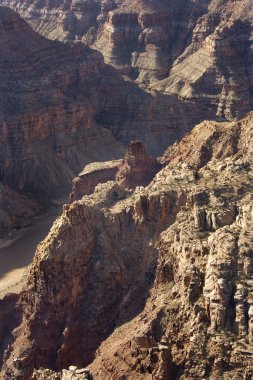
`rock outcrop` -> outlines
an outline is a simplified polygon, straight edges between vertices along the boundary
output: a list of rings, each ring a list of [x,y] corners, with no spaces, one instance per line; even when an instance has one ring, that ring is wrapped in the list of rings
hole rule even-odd
[[[84,169],[78,176],[79,177],[74,178],[72,186],[72,191],[70,195],[70,201],[72,202],[75,200],[81,199],[84,195],[88,195],[93,193],[97,185],[101,183],[105,183],[109,181],[114,181],[121,162],[121,160],[113,160],[115,161],[102,162],[98,162],[86,165]]]
[[[63,371],[59,372],[55,372],[49,369],[41,369],[34,371],[33,375],[32,376],[32,380],[93,380],[93,377],[89,370],[88,370],[84,368],[78,368],[74,366],[70,366],[68,370],[64,369]]]
[[[117,160],[105,162],[88,164],[80,174],[73,180],[72,191],[70,197],[70,201],[81,199],[85,195],[93,194],[97,185],[111,181],[116,181],[116,182],[122,190],[125,189],[132,190],[139,186],[145,186],[149,184],[157,172],[161,169],[161,165],[157,160],[150,157],[141,141],[132,141],[127,147],[125,155],[123,160]]]
[[[184,162],[198,169],[204,166],[212,159],[221,160],[227,157],[239,154],[246,156],[250,156],[253,150],[252,141],[253,132],[252,129],[252,113],[249,113],[243,120],[243,122],[235,122],[231,123],[227,122],[221,123],[205,121],[195,127],[193,131],[185,136],[181,141],[174,144],[167,149],[160,161],[164,164]]]
[[[252,238],[252,114],[237,123],[238,135],[236,150],[227,150],[220,158],[210,155],[208,162],[200,163],[196,154],[196,164],[170,160],[147,187],[137,187],[133,193],[122,189],[114,181],[97,186],[94,193],[64,207],[63,214],[55,223],[48,236],[38,247],[29,276],[26,290],[19,299],[19,310],[24,315],[20,326],[13,331],[14,342],[9,350],[1,342],[1,350],[5,350],[2,378],[29,379],[34,369],[43,367],[59,371],[72,365],[82,368],[91,362],[88,368],[94,379],[210,379],[225,378],[248,379],[252,377]],[[231,141],[227,138],[229,125],[224,128],[217,124],[206,124],[202,127],[209,131],[216,128],[219,133],[219,140]],[[202,131],[198,126],[188,138],[186,150],[194,155],[196,136]],[[182,145],[177,152],[183,156]]]
[[[143,144],[139,141],[133,141],[128,145],[126,153],[122,162],[116,175],[116,181],[120,188],[134,189],[138,186],[147,186],[161,167],[161,164],[157,160],[150,157],[145,148]]]

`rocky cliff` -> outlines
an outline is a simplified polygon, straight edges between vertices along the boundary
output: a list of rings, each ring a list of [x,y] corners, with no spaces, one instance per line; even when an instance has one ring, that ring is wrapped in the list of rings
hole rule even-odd
[[[44,207],[52,200],[68,195],[73,177],[89,162],[121,158],[123,151],[123,146],[136,138],[140,138],[146,143],[152,154],[160,154],[170,142],[181,136],[205,115],[210,116],[208,109],[189,102],[181,101],[176,95],[168,96],[154,92],[145,92],[133,83],[127,82],[112,68],[104,64],[102,55],[80,43],[64,44],[60,42],[48,40],[32,30],[30,26],[14,12],[7,8],[1,7],[0,12],[1,52],[0,69],[2,73],[0,89],[0,181],[22,196],[26,197]]]
[[[75,200],[81,199],[84,195],[88,195],[93,193],[97,185],[101,183],[106,183],[106,182],[115,180],[115,177],[121,163],[121,160],[116,160],[112,161],[102,162],[97,162],[86,165],[84,169],[73,181],[72,186],[72,190],[70,196],[70,201],[72,202]]]
[[[144,145],[139,141],[132,141],[127,147],[125,155],[123,160],[118,160],[88,164],[84,169],[73,181],[72,190],[70,197],[70,201],[81,199],[85,195],[93,194],[97,185],[111,181],[115,181],[121,189],[133,189],[137,186],[145,186],[149,184],[155,175],[161,168],[161,163],[157,160],[152,158],[148,153]]]
[[[216,106],[218,115],[232,118],[239,110],[230,103],[240,103],[241,112],[249,110],[247,102],[251,102],[252,84],[252,63],[251,35],[253,16],[251,0],[232,1],[204,0],[193,1],[187,0],[174,1],[154,0],[132,1],[128,0],[66,1],[45,1],[35,2],[15,0],[4,0],[3,4],[7,5],[18,11],[32,26],[36,30],[50,38],[62,40],[82,40],[102,52],[106,62],[115,67],[129,77],[141,83],[147,84],[166,79],[164,83],[157,85],[159,90],[177,94]],[[233,62],[228,60],[232,53]],[[236,24],[240,19],[241,25]]]
[[[213,379],[222,378],[252,379],[252,228],[252,114],[236,123],[223,124],[206,122],[197,127],[185,139],[168,150],[163,158],[165,165],[146,188],[137,186],[135,190],[122,189],[114,181],[97,186],[94,193],[64,207],[63,214],[55,223],[48,236],[38,247],[29,276],[27,288],[19,298],[19,310],[24,315],[20,326],[13,330],[13,344],[8,349],[3,342],[1,348],[5,353],[1,376],[5,379],[30,379],[34,368],[43,367],[58,371],[71,365],[82,368],[87,364],[94,379]],[[206,160],[200,160],[208,144],[211,148]],[[220,147],[231,143],[230,148],[220,150],[215,141],[219,141]]]
[[[202,102],[214,109],[217,116],[231,120],[240,117],[252,109],[252,73],[250,68],[253,56],[252,55],[250,36],[252,29],[248,21],[244,21],[231,19],[229,20],[224,20],[215,28],[214,32],[207,36],[195,52],[194,44],[176,61],[167,78],[160,82],[154,84],[151,86],[163,92],[179,94],[180,97],[193,100],[197,102]],[[199,31],[200,25],[196,25],[195,38]],[[200,22],[206,22],[206,19]]]

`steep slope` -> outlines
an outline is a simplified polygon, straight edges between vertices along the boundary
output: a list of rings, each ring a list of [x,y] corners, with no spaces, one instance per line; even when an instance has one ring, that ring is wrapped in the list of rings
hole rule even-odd
[[[106,2],[99,0],[90,1],[92,0],[81,1],[71,0],[66,1],[58,0],[42,0],[38,2],[32,2],[28,0],[23,1],[15,0],[14,1],[4,0],[2,4],[10,7],[19,13],[22,17],[26,19],[35,30],[51,39],[66,40],[66,39],[71,40],[79,39],[85,35],[89,38],[93,38],[92,31],[97,22],[97,18],[102,10],[106,7]],[[108,2],[109,10],[110,8],[110,2]]]
[[[249,70],[253,57],[249,41],[251,30],[249,23],[236,20],[227,20],[220,23],[213,33],[208,36],[196,51],[186,57],[179,57],[179,63],[175,63],[168,77],[159,83],[155,83],[152,87],[157,89],[162,92],[178,94],[180,97],[193,100],[197,102],[202,102],[215,110],[217,116],[224,117],[229,120],[236,118],[244,114],[252,109],[252,74]]]
[[[6,231],[14,228],[18,228],[23,227],[29,224],[34,216],[41,210],[41,206],[35,201],[31,199],[30,200],[22,194],[16,192],[6,185],[3,185],[0,181],[0,240],[2,237],[6,237]]]
[[[67,44],[48,40],[35,32],[15,13],[9,9],[1,7],[0,12],[0,44],[1,50],[0,69],[2,74],[0,86],[0,179],[4,186],[9,186],[19,194],[35,200],[44,206],[53,199],[65,196],[69,193],[72,179],[88,162],[120,158],[123,153],[123,146],[133,139],[141,138],[153,154],[161,154],[165,147],[202,119],[203,115],[210,116],[209,111],[190,102],[183,102],[175,96],[165,96],[154,92],[146,93],[134,84],[127,82],[112,68],[104,64],[101,54],[79,43]]]
[[[163,93],[174,94],[210,108],[218,118],[230,120],[240,118],[252,109],[253,79],[253,60],[252,37],[253,14],[251,0],[232,1],[206,0],[182,0],[178,1],[152,0],[132,1],[128,0],[80,1],[35,2],[15,0],[4,0],[4,3],[15,9],[30,22],[33,27],[44,35],[61,40],[82,40],[102,53],[106,62],[119,70],[123,75],[145,87],[151,84],[151,88]]]
[[[100,50],[105,58],[105,61],[120,69],[124,72],[131,75],[140,82],[147,83],[156,79],[162,79],[168,72],[173,61],[183,52],[191,31],[194,26],[197,19],[205,11],[206,7],[202,1],[198,1],[194,4],[190,1],[186,0],[180,1],[155,1],[125,1],[122,6],[108,13],[108,17],[106,22],[102,27],[94,46]]]
[[[177,144],[167,151],[164,160],[167,164],[155,177],[152,183],[146,188],[138,187],[133,191],[120,189],[113,181],[98,186],[93,194],[65,206],[61,217],[56,221],[47,238],[39,245],[30,273],[27,287],[19,301],[19,309],[23,314],[23,320],[20,326],[13,331],[14,343],[5,352],[2,374],[3,379],[10,377],[29,379],[34,368],[47,367],[58,370],[73,364],[80,367],[92,362],[89,367],[94,379],[212,379],[223,378],[250,379],[252,375],[252,230],[252,113],[247,118],[235,124],[204,123],[187,136],[184,144]],[[216,141],[217,135],[221,145],[231,141],[230,128],[238,130],[232,148],[217,156]],[[204,163],[199,160],[206,148],[208,139],[214,151]],[[190,164],[183,162],[185,152],[187,157],[194,156]]]
[[[7,8],[0,8],[1,53],[0,68],[2,74],[0,88],[0,178],[4,188],[8,185],[18,193],[43,203],[53,198],[65,195],[69,190],[72,178],[75,172],[82,167],[85,161],[108,158],[121,156],[122,146],[116,142],[109,131],[98,125],[93,125],[93,120],[99,111],[99,103],[97,85],[103,76],[112,82],[118,81],[106,69],[100,55],[80,45],[69,46],[47,40],[36,33],[16,14]],[[18,204],[20,196],[13,192],[14,199]],[[99,143],[102,146],[99,153],[96,148]],[[107,140],[107,148],[100,143]]]

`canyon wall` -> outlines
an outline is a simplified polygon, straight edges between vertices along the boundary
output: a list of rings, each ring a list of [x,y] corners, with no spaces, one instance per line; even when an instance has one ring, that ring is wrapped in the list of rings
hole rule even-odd
[[[73,177],[89,162],[116,159],[122,157],[124,146],[130,141],[141,137],[152,154],[161,154],[168,144],[181,136],[205,115],[207,118],[210,113],[207,108],[183,101],[174,96],[168,96],[154,92],[145,92],[135,84],[125,81],[116,70],[104,64],[102,55],[80,43],[66,44],[56,41],[51,41],[34,32],[29,25],[10,9],[2,7],[0,11],[1,51],[0,69],[2,73],[0,88],[0,178],[3,185],[2,189],[7,186],[22,196],[38,203],[37,207],[45,207],[51,201],[68,195]]]
[[[15,0],[6,0],[2,3],[18,11],[32,26],[36,30],[49,38],[63,40],[82,40],[102,53],[106,62],[116,68],[125,76],[145,86],[152,84],[152,88],[164,93],[176,94],[185,99],[190,99],[212,108],[216,115],[230,120],[243,115],[252,109],[252,84],[253,80],[252,63],[252,32],[253,12],[250,0],[235,1],[199,0],[193,2],[189,0],[172,1],[154,0],[131,1],[127,0],[81,1],[46,1],[35,2]]]
[[[225,378],[250,379],[252,375],[252,301],[251,297],[252,267],[252,113],[238,123],[204,122],[185,137],[185,141],[169,148],[163,158],[164,166],[146,188],[137,186],[135,190],[124,189],[113,181],[97,186],[94,193],[65,206],[62,215],[54,224],[47,238],[39,245],[30,271],[27,288],[19,298],[19,309],[23,316],[21,325],[13,331],[14,342],[10,349],[5,349],[4,363],[1,374],[3,378],[30,379],[34,368],[43,367],[58,371],[71,365],[82,368],[90,363],[88,368],[94,379],[210,379]],[[200,160],[208,142],[213,151],[206,163]],[[215,139],[222,143],[231,142],[231,149],[217,151]],[[236,138],[231,141],[231,130],[237,130]]]

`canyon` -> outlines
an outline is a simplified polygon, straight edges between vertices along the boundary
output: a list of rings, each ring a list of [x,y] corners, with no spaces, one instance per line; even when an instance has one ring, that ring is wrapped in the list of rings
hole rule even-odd
[[[1,268],[0,280],[12,278],[8,289],[0,286],[0,378],[4,380],[141,380],[252,379],[253,335],[253,210],[252,195],[253,173],[253,44],[253,8],[250,0],[133,0],[39,0],[2,0],[0,10],[0,201],[0,262],[10,255],[14,261],[7,276],[4,264]],[[45,219],[35,219],[40,215],[46,215]],[[19,281],[14,280],[18,268]],[[37,245],[37,236],[44,239]],[[21,238],[11,242],[20,233]]]
[[[0,69],[2,73],[0,108],[1,112],[0,129],[0,171],[3,218],[0,225],[2,235],[11,228],[19,228],[28,224],[34,216],[53,203],[69,195],[73,177],[89,162],[121,158],[126,144],[133,139],[141,138],[152,154],[161,154],[168,144],[181,136],[205,115],[210,115],[209,110],[190,101],[181,101],[177,96],[160,94],[155,92],[146,92],[134,83],[124,80],[116,70],[105,64],[101,54],[80,43],[63,43],[46,39],[34,31],[14,12],[3,6],[0,11],[1,53]],[[9,207],[5,202],[11,196],[17,201]]]
[[[168,379],[225,378],[250,379],[252,375],[252,258],[252,186],[253,116],[251,112],[246,118],[238,122],[204,122],[195,127],[183,140],[171,146],[160,160],[160,168],[149,183],[130,188],[122,180],[123,171],[119,168],[114,181],[97,184],[94,193],[82,197],[64,206],[62,215],[56,220],[48,236],[39,244],[28,277],[27,288],[20,294],[16,312],[16,323],[11,340],[1,349],[5,352],[2,373],[2,378],[29,379],[35,368],[51,368],[51,376],[59,376],[61,368],[84,368],[96,379]],[[131,155],[135,168],[146,154],[139,141],[129,145],[124,162]],[[33,379],[43,379],[46,375],[41,369],[33,373]],[[207,143],[211,154],[206,154]]]
[[[18,11],[37,31],[50,38],[66,41],[81,41],[101,52],[105,61],[131,80],[161,93],[176,94],[182,99],[194,101],[210,108],[216,116],[230,120],[242,116],[252,108],[252,88],[253,84],[252,62],[253,58],[252,35],[253,9],[250,0],[229,1],[213,0],[183,0],[177,1],[153,0],[131,1],[127,0],[67,1],[45,1],[35,2],[15,0],[4,0],[3,3]]]

